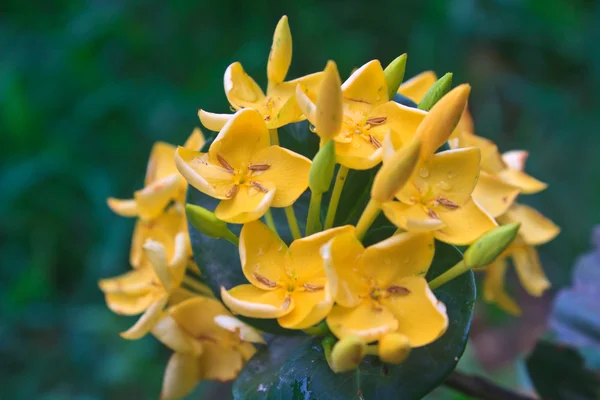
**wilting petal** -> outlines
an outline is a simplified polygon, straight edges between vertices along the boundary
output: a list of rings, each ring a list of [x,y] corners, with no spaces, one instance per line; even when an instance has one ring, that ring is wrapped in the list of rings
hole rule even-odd
[[[275,186],[271,183],[261,182],[262,189],[255,187],[242,186],[232,198],[221,201],[215,210],[216,217],[227,222],[240,224],[254,221],[262,217],[270,207],[276,194]],[[262,187],[268,191],[263,193]]]
[[[523,194],[533,194],[537,193],[546,189],[548,185],[547,184],[536,179],[522,171],[511,169],[507,169],[498,173],[499,177],[506,182],[520,188]]]
[[[497,226],[495,220],[472,199],[458,209],[440,214],[440,217],[446,226],[439,230],[435,231],[435,237],[439,240],[448,243],[458,245],[465,245],[473,243],[479,237]]]
[[[121,293],[106,293],[105,298],[108,308],[112,311],[118,314],[131,316],[140,314],[146,310],[157,298],[157,293],[154,291],[141,295],[133,295]]]
[[[121,333],[120,336],[126,339],[133,340],[139,339],[148,333],[154,326],[162,316],[162,311],[168,300],[168,296],[165,295],[154,301],[146,310],[133,326],[126,331]]]
[[[506,212],[520,192],[518,187],[511,185],[492,175],[482,171],[476,186],[473,192],[473,197],[492,217],[498,217]]]
[[[173,162],[175,147],[170,144],[162,142],[156,142],[152,148],[147,168],[144,186],[147,186],[156,181],[172,175],[176,174],[177,170]]]
[[[426,208],[420,204],[410,205],[395,201],[382,203],[382,209],[386,217],[396,226],[410,232],[428,232],[442,229],[445,225],[443,221],[439,219],[430,217],[427,212]]]
[[[99,281],[99,288],[105,293],[122,293],[130,295],[138,295],[147,293],[152,284],[153,280],[155,280],[155,275],[152,268],[142,268],[133,270],[113,278],[103,279]]]
[[[507,224],[517,222],[521,223],[519,231],[519,236],[529,245],[540,245],[548,242],[555,238],[560,232],[560,228],[553,223],[553,222],[531,207],[521,204],[515,203],[507,212],[498,219],[500,223]]]
[[[364,281],[361,277],[363,268],[363,263],[362,256],[364,252],[364,248],[353,231],[349,231],[336,236],[321,248],[321,255],[325,268],[326,274],[333,298],[340,305],[344,307],[356,307],[369,290],[368,282]]]
[[[138,206],[136,200],[132,199],[122,200],[114,198],[108,198],[107,203],[110,209],[117,214],[124,217],[134,217],[138,215]]]
[[[210,130],[215,132],[219,132],[234,115],[232,114],[222,114],[212,113],[199,109],[198,114],[199,118],[203,126]]]
[[[228,67],[224,76],[224,85],[226,97],[232,106],[236,109],[248,107],[255,108],[258,103],[263,103],[265,97],[263,92],[256,82],[245,72],[242,66],[239,62],[235,62]]]
[[[399,139],[402,144],[407,144],[412,140],[419,125],[424,119],[426,112],[421,110],[405,106],[392,101],[390,101],[377,107],[371,111],[369,118],[386,117],[386,121],[380,125],[373,126],[370,131],[385,129],[391,130]]]
[[[432,71],[427,71],[413,77],[400,85],[398,93],[412,100],[418,104],[422,99],[429,89],[437,80],[436,74]]]
[[[326,279],[317,281],[313,281],[311,288],[320,287],[320,289],[314,289],[303,291],[294,291],[291,295],[294,300],[295,307],[290,313],[278,319],[279,324],[286,329],[306,329],[318,323],[326,317],[333,307],[333,299],[329,293],[329,289],[326,285]]]
[[[518,316],[521,314],[521,309],[514,300],[506,293],[505,288],[506,271],[508,266],[506,259],[502,258],[502,259],[497,260],[486,268],[484,282],[484,297],[486,302],[493,303],[505,311],[513,315]]]
[[[232,380],[236,378],[241,370],[243,365],[242,355],[238,350],[215,343],[204,342],[204,350],[202,354],[198,359],[200,371],[200,377],[207,380],[226,381]]]
[[[294,302],[285,289],[280,288],[270,291],[266,291],[248,284],[246,285],[240,285],[233,288],[228,291],[221,287],[221,296],[223,301],[232,312],[244,316],[256,318],[279,318],[291,312],[294,307]]]
[[[181,353],[193,353],[197,355],[201,354],[203,350],[202,343],[190,336],[190,334],[181,328],[181,327],[170,315],[163,313],[164,314],[157,322],[151,330],[151,333],[162,343],[173,351]]]
[[[354,102],[367,103],[375,106],[384,103],[388,101],[387,83],[382,66],[378,60],[374,60],[367,63],[354,72],[342,85],[342,89],[345,100]]]
[[[292,39],[287,16],[283,16],[278,23],[275,30],[272,44],[268,60],[267,73],[269,85],[274,85],[283,82],[290,66],[292,57]]]
[[[247,342],[266,344],[266,343],[260,334],[252,327],[248,325],[236,318],[230,315],[217,315],[214,319],[215,324],[228,331],[237,335],[240,340]]]
[[[530,246],[515,246],[510,253],[512,257],[519,280],[521,284],[530,295],[538,297],[542,295],[544,291],[550,287],[551,285],[545,275],[539,259],[538,253],[534,247]]]
[[[161,399],[167,400],[183,398],[192,391],[200,380],[200,365],[196,356],[189,353],[174,353],[169,360],[164,374],[161,395]]]
[[[275,289],[277,283],[287,279],[284,266],[287,252],[287,247],[280,237],[260,221],[253,221],[244,225],[241,231],[239,248],[242,270],[246,278],[254,285],[265,290],[271,290]]]
[[[480,156],[479,149],[475,148],[467,148],[446,151],[438,153],[434,155],[424,163],[414,177],[414,184],[424,193],[433,192],[438,198],[448,200],[458,206],[460,206],[469,200],[477,182],[479,175],[479,168]]]
[[[175,158],[175,162],[179,171],[190,185],[202,192],[212,197],[220,199],[225,199],[233,184],[233,175],[228,170],[221,166],[210,162],[208,154],[193,151],[180,147],[176,151]]]
[[[311,166],[311,161],[303,156],[281,147],[277,146],[271,146],[258,152],[252,157],[250,166],[255,165],[268,166],[267,170],[257,171],[253,172],[250,178],[260,182],[269,182],[275,185],[276,189],[276,193],[271,206],[274,207],[286,207],[292,205],[298,198],[308,188],[308,176]]]
[[[171,278],[167,266],[167,257],[164,246],[158,241],[148,239],[143,247],[145,256],[149,261],[157,277],[159,278],[162,285],[168,292],[172,286]]]
[[[363,258],[365,274],[375,280],[374,284],[380,288],[386,288],[397,280],[407,276],[425,276],[432,262],[434,254],[434,238],[432,234],[428,233],[414,233],[406,232],[398,234],[378,243],[368,247],[364,253]]]
[[[169,310],[171,316],[181,327],[184,331],[189,333],[193,337],[210,337],[217,338],[226,334],[226,332],[214,322],[214,318],[219,315],[228,314],[227,309],[217,300],[210,298],[199,296],[183,302],[173,307]]]
[[[408,337],[412,347],[420,347],[429,344],[444,334],[448,326],[448,318],[445,305],[436,298],[423,277],[406,277],[393,283],[405,289],[408,292],[393,294],[383,300],[382,303],[386,309],[392,312],[398,323],[397,331]]]
[[[361,137],[354,135],[349,143],[335,142],[336,158],[337,162],[348,168],[358,170],[364,170],[372,168],[381,162],[382,156],[382,148],[374,145],[369,141]]]
[[[342,338],[352,336],[357,336],[368,343],[377,340],[386,334],[397,330],[399,325],[397,320],[387,307],[383,307],[375,302],[369,300],[365,300],[356,307],[352,308],[345,308],[338,305],[335,305],[327,318],[327,325],[337,338]]]

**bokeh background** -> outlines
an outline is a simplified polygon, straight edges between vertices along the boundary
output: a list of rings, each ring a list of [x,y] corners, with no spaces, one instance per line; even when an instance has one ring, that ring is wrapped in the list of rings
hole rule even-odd
[[[558,238],[541,250],[542,260],[554,285],[553,292],[541,299],[529,299],[516,289],[526,314],[521,320],[506,316],[493,307],[480,305],[464,368],[474,368],[515,387],[524,384],[519,354],[531,345],[535,336],[543,332],[552,294],[568,284],[575,256],[588,249],[591,227],[600,220],[600,51],[600,1],[582,0],[338,1],[306,0],[274,5],[264,1],[150,0],[52,0],[42,2],[5,0],[0,5],[0,269],[0,397],[14,399],[157,399],[168,352],[151,337],[129,343],[117,335],[134,321],[114,315],[105,306],[97,279],[125,272],[132,221],[112,215],[104,203],[107,196],[127,197],[142,184],[149,149],[157,139],[180,145],[198,123],[197,108],[218,112],[229,111],[221,83],[224,70],[232,62],[240,60],[251,76],[266,84],[266,63],[274,27],[281,15],[288,14],[294,40],[294,56],[289,76],[294,77],[322,69],[329,58],[336,61],[343,76],[372,58],[380,59],[384,65],[403,52],[408,52],[407,78],[429,68],[440,74],[454,72],[454,83],[469,82],[473,87],[470,103],[478,134],[497,140],[502,150],[520,148],[532,151],[527,171],[550,184],[550,190],[521,200],[535,206],[564,229]]]

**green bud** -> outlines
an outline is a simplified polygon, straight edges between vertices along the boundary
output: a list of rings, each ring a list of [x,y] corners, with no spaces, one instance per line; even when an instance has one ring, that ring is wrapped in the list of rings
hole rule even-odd
[[[338,341],[333,347],[331,354],[331,362],[330,366],[335,373],[347,372],[357,368],[365,355],[367,350],[367,346],[364,340],[353,336],[349,336]]]
[[[426,93],[418,105],[418,109],[429,111],[443,96],[449,92],[452,86],[453,73],[447,73],[436,81],[430,88]]]
[[[390,101],[394,97],[398,90],[402,82],[404,77],[407,58],[407,54],[402,54],[390,63],[384,70],[387,84],[388,88],[388,94]]]
[[[335,145],[333,140],[329,140],[326,144],[322,146],[315,156],[312,163],[309,174],[309,186],[312,192],[321,194],[328,191],[330,187],[334,172],[335,164]]]
[[[512,223],[501,226],[490,231],[483,235],[467,249],[464,255],[464,263],[470,268],[479,268],[484,267],[492,263],[496,258],[500,256],[513,241],[516,237],[521,223]]]
[[[214,213],[200,206],[190,204],[186,204],[186,214],[191,224],[198,230],[209,237],[219,239],[225,239],[237,246],[239,243],[238,237],[229,230],[226,223],[216,217]]]

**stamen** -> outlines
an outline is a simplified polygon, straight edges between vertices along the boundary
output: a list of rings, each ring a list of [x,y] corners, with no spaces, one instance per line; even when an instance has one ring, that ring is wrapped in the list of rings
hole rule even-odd
[[[400,286],[396,285],[392,285],[387,288],[387,292],[394,295],[407,295],[411,293],[411,291],[405,287]]]
[[[266,164],[254,164],[249,166],[248,165],[248,170],[253,171],[264,171],[269,169],[270,167],[270,165]]]
[[[433,210],[432,209],[428,209],[428,213],[429,217],[433,218],[434,219],[440,219],[439,215]]]
[[[281,310],[287,310],[289,307],[291,303],[291,297],[289,296],[287,296],[281,306]]]
[[[219,155],[217,155],[217,158],[219,162],[228,172],[233,173],[234,173],[234,169],[233,168],[224,158]]]
[[[374,145],[377,148],[381,148],[382,146],[380,142],[372,135],[369,135],[370,143]]]
[[[444,198],[438,197],[437,200],[441,205],[448,209],[453,210],[460,208],[459,205],[450,200]]]
[[[373,126],[376,125],[380,125],[386,122],[387,118],[388,117],[375,117],[367,120],[366,123]]]
[[[314,291],[323,290],[324,288],[324,286],[322,285],[318,285],[306,283],[303,285],[306,290],[309,291],[313,292]]]
[[[276,285],[276,283],[271,281],[267,278],[266,277],[256,273],[253,273],[254,278],[262,284],[271,288],[275,287]]]
[[[254,181],[249,182],[256,188],[261,191],[265,193],[268,193],[269,190],[259,183],[260,182]]]
[[[239,186],[238,185],[234,185],[229,191],[226,195],[226,198],[230,198],[236,195],[239,190]]]

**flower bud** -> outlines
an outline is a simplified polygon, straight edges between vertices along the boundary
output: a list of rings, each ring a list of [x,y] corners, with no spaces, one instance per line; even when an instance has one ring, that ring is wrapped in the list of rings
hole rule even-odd
[[[407,58],[407,54],[402,54],[402,55],[393,60],[384,70],[385,75],[388,89],[388,99],[393,99],[397,92],[402,82],[404,77]]]
[[[350,336],[341,339],[335,344],[331,353],[331,368],[336,373],[347,372],[356,369],[361,362],[366,353],[366,343],[360,338],[354,336]]]
[[[217,239],[225,239],[237,245],[238,239],[228,228],[226,223],[216,217],[214,213],[200,206],[190,204],[186,204],[186,214],[190,222],[197,230],[210,237]]]
[[[343,110],[343,97],[341,87],[341,79],[335,62],[329,61],[324,71],[323,78],[317,94],[315,123],[316,131],[322,140],[326,141],[338,134],[342,126]]]
[[[395,195],[409,180],[419,160],[419,155],[421,151],[421,141],[417,139],[397,151],[385,162],[376,175],[372,186],[371,193],[372,199],[381,202],[392,201]]]
[[[467,267],[472,268],[479,268],[484,267],[492,263],[496,258],[500,256],[513,241],[516,237],[521,223],[511,223],[494,229],[484,234],[467,249],[464,254],[464,261]]]
[[[309,174],[309,187],[313,193],[323,193],[328,191],[333,177],[335,165],[335,144],[333,140],[329,140],[326,144],[322,146],[315,156],[312,163]]]
[[[382,361],[393,364],[400,364],[407,358],[411,350],[410,342],[406,336],[399,333],[391,333],[384,336],[379,340],[378,347],[379,356]]]
[[[276,84],[283,82],[287,74],[292,58],[292,39],[287,16],[283,16],[279,21],[275,29],[272,45],[267,68],[267,74],[269,83]]]
[[[452,86],[453,73],[447,73],[443,76],[432,85],[418,104],[418,108],[422,110],[428,111],[445,95],[449,92]]]

